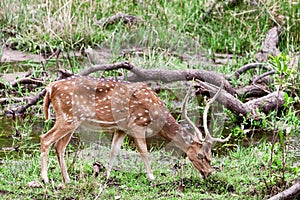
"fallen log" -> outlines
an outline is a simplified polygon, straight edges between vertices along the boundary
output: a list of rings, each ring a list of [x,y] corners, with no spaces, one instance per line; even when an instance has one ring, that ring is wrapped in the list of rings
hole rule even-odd
[[[98,71],[106,71],[120,69],[126,69],[131,72],[128,76],[127,80],[130,82],[158,81],[165,83],[169,83],[179,81],[187,81],[197,79],[210,83],[217,86],[221,86],[221,80],[223,79],[224,75],[213,71],[203,70],[192,69],[182,70],[156,70],[152,69],[148,70],[135,67],[132,63],[126,62],[119,62],[114,64],[110,64],[96,65],[81,72],[77,75],[81,75],[85,76]],[[224,89],[231,94],[234,95],[235,91],[226,79],[224,82]]]
[[[219,96],[216,100],[218,102],[223,105],[238,116],[246,116],[249,112],[256,120],[258,117],[257,109],[265,113],[268,113],[278,107],[279,108],[283,106],[284,102],[284,93],[280,91],[281,92],[274,92],[267,95],[263,97],[252,100],[245,103],[243,103],[239,100],[230,94],[223,90],[222,90]],[[211,97],[212,96],[217,92],[218,88],[201,81],[198,81],[198,89],[201,94],[208,94],[208,92]]]

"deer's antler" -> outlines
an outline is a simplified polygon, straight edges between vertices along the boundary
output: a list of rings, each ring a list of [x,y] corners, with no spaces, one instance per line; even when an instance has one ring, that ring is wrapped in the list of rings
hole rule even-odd
[[[207,121],[207,117],[209,109],[211,105],[218,97],[219,96],[224,85],[224,80],[222,80],[221,84],[219,89],[211,100],[208,101],[205,107],[204,113],[203,116],[203,124],[205,133],[205,137],[204,141],[212,143],[215,142],[224,142],[228,141],[231,136],[231,134],[226,138],[225,139],[217,138],[213,138],[210,133],[208,128]]]
[[[184,102],[182,108],[182,117],[187,120],[188,124],[191,125],[195,132],[197,137],[200,142],[203,142],[204,140],[203,136],[201,132],[198,128],[192,121],[192,120],[189,119],[187,115],[187,105],[189,98],[189,97],[191,94],[192,89],[193,85],[194,84],[191,84],[184,99]]]

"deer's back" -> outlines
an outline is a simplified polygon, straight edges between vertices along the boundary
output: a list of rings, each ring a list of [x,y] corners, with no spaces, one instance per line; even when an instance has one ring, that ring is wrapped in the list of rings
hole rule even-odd
[[[56,114],[56,118],[71,123],[84,123],[105,128],[117,128],[125,131],[137,127],[145,127],[150,126],[152,129],[158,126],[161,128],[168,113],[164,105],[159,99],[156,93],[151,90],[146,84],[140,83],[129,83],[90,77],[75,76],[70,78],[54,82],[49,85],[48,90],[53,107]]]

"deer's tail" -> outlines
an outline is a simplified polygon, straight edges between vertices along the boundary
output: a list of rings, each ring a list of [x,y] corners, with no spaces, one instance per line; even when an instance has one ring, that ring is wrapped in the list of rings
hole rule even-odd
[[[43,108],[44,110],[45,119],[48,120],[50,119],[50,107],[51,101],[50,97],[51,93],[51,86],[50,88],[46,88],[47,92],[46,90],[46,94],[44,98]]]

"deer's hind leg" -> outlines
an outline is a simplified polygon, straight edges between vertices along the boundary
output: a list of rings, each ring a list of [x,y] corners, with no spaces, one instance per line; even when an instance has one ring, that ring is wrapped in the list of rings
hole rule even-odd
[[[73,135],[73,131],[71,131],[58,141],[54,144],[54,148],[55,148],[59,164],[61,171],[61,173],[63,177],[65,183],[69,183],[70,181],[70,179],[67,170],[64,157],[65,153],[66,147],[68,144],[70,140],[72,135]]]
[[[106,177],[109,178],[113,163],[113,162],[118,154],[121,147],[123,141],[126,135],[126,133],[122,131],[118,130],[115,130],[111,146],[110,158],[108,164],[106,172]]]
[[[42,179],[45,183],[49,182],[47,170],[48,169],[47,164],[47,160],[49,149],[53,143],[58,142],[56,151],[57,150],[59,150],[60,154],[58,157],[59,158],[60,166],[61,167],[60,157],[61,157],[65,156],[60,152],[64,152],[65,147],[69,141],[70,137],[71,137],[72,133],[76,128],[75,124],[69,123],[59,123],[59,122],[58,118],[57,120],[53,128],[52,128],[46,133],[40,136],[40,140],[41,146],[40,145],[41,159],[41,175]],[[64,160],[62,164],[65,168],[64,162]],[[64,176],[65,182],[66,180]]]

